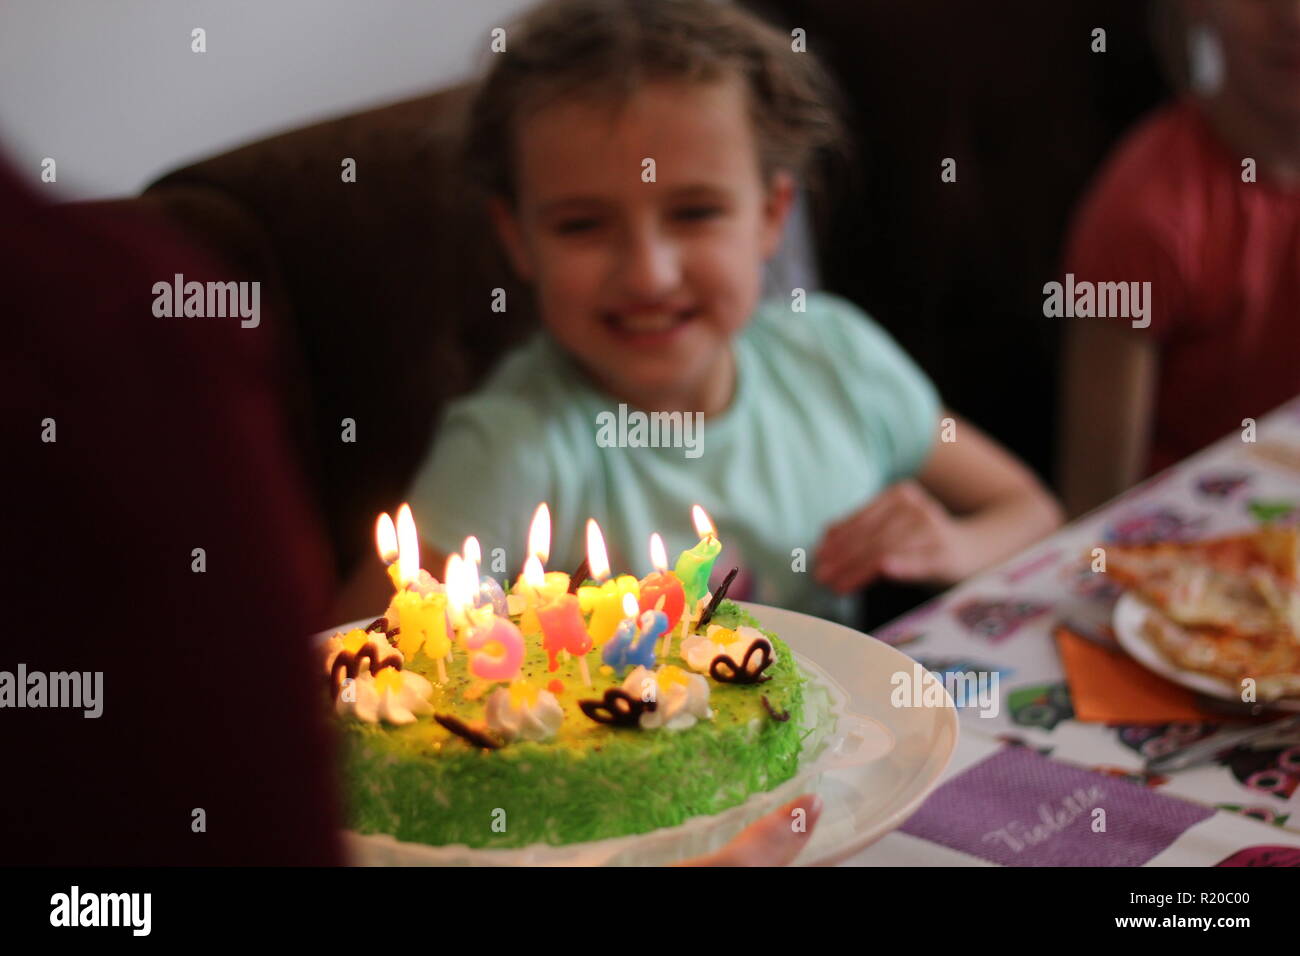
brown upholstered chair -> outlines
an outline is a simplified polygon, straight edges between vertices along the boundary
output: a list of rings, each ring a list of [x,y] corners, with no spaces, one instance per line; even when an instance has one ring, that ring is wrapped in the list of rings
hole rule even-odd
[[[231,266],[234,279],[262,281],[262,306],[274,329],[296,439],[342,574],[368,550],[374,514],[395,506],[425,451],[438,413],[449,398],[469,390],[503,352],[521,340],[533,322],[527,301],[498,254],[477,204],[466,202],[466,184],[456,175],[455,149],[467,99],[466,88],[455,88],[284,133],[174,171],[149,186],[140,197],[101,203],[123,216],[162,212]],[[507,312],[491,311],[492,289],[507,289]],[[356,160],[356,183],[342,182],[342,162],[347,156]],[[342,442],[342,419],[356,420],[356,443]]]

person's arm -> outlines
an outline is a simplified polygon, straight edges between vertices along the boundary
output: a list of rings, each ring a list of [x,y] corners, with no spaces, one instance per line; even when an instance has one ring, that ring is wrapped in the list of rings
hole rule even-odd
[[[1054,530],[1064,518],[1059,503],[1024,464],[971,423],[945,409],[944,415],[955,420],[955,442],[940,442],[917,478],[920,485],[937,499],[954,518],[965,540],[968,562],[957,579],[1001,561]]]
[[[1058,449],[1059,486],[1067,514],[1072,518],[1110,499],[1133,485],[1141,476],[1149,443],[1158,368],[1158,351],[1153,337],[1124,323],[1095,319],[1072,319],[1065,332],[1064,378]]]
[[[1061,508],[1031,472],[973,425],[945,410],[942,415],[955,419],[955,442],[938,442],[916,478],[897,482],[856,512],[828,528],[815,557],[818,581],[843,594],[861,588],[879,576],[948,586],[1006,558],[1053,530],[1062,520]]]

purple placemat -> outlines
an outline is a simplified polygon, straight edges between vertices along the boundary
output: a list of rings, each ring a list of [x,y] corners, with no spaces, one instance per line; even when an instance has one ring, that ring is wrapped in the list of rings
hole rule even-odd
[[[904,832],[977,857],[1007,866],[1137,866],[1147,863],[1193,825],[1213,815],[1214,810],[1163,795],[1123,780],[1087,771],[1054,761],[1025,747],[1008,746],[939,787],[902,828]]]

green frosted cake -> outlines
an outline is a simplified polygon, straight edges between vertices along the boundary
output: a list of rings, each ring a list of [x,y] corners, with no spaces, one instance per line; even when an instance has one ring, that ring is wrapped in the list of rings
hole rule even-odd
[[[667,659],[623,675],[596,660],[586,687],[575,657],[560,654],[554,671],[540,640],[528,639],[518,680],[488,687],[468,673],[465,653],[443,661],[446,679],[439,685],[436,663],[419,651],[406,661],[384,635],[383,626],[332,637],[325,656],[344,744],[347,825],[356,832],[433,845],[463,844],[476,848],[521,847],[540,842],[558,845],[640,833],[722,811],[795,775],[804,739],[805,680],[785,643],[731,601],[722,601],[705,632],[674,641]]]

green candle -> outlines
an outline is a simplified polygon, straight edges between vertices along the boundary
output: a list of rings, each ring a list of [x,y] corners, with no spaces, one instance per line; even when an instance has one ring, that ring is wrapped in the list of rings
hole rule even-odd
[[[694,524],[701,538],[698,544],[680,555],[675,567],[675,574],[682,582],[685,594],[687,611],[693,609],[697,601],[707,593],[710,574],[714,563],[721,550],[721,544],[707,515],[699,505],[693,507]]]

